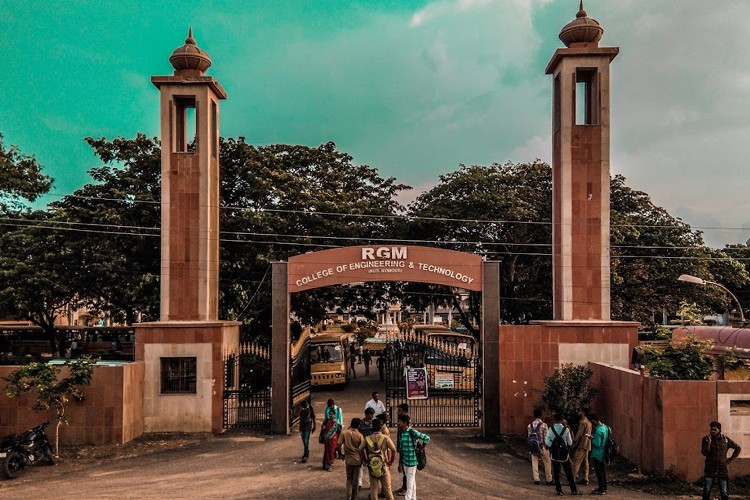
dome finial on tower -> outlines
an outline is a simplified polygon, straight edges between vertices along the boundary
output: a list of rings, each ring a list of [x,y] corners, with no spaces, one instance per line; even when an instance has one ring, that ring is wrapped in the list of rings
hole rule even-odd
[[[189,27],[188,35],[184,45],[175,49],[169,59],[175,71],[175,75],[179,74],[186,76],[202,76],[212,63],[211,59],[207,53],[198,47],[193,35],[192,27]]]
[[[579,9],[574,20],[563,27],[559,35],[560,40],[568,47],[574,44],[598,44],[604,32],[603,28],[599,22],[589,17],[584,8],[583,0],[580,0]]]
[[[577,18],[583,17],[587,17],[587,14],[584,8],[583,0],[580,0],[579,10],[577,14],[576,15]]]
[[[193,45],[197,45],[195,40],[193,37],[192,27],[189,27],[188,37],[186,38],[185,43],[186,44]]]

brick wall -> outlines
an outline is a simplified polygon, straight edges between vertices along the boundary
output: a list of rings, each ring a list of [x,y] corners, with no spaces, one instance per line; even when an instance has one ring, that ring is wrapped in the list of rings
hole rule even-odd
[[[85,397],[84,401],[72,401],[67,409],[70,425],[60,427],[60,445],[85,444],[104,445],[125,443],[143,434],[143,382],[144,368],[143,363],[137,362],[114,366],[95,366],[91,386],[84,389]],[[17,434],[47,420],[54,422],[55,411],[33,412],[34,398],[31,394],[24,394],[17,398],[10,398],[0,393],[0,435]],[[5,377],[18,367],[12,366],[0,366],[0,377]],[[0,381],[0,386],[4,390],[6,383]],[[50,428],[51,437],[55,434]]]
[[[643,377],[636,371],[595,363],[591,363],[594,374],[593,384],[601,391],[593,407],[603,421],[611,427],[616,438],[621,445],[623,455],[636,464],[640,462],[644,471],[665,471],[672,468],[680,475],[691,481],[702,477],[704,458],[700,452],[700,439],[707,434],[709,421],[717,420],[721,422],[723,432],[744,448],[738,459],[730,465],[730,476],[750,474],[750,411],[747,415],[736,401],[750,401],[750,381],[706,381],[662,380]]]
[[[628,366],[631,348],[637,343],[637,323],[627,322],[572,322],[550,321],[524,325],[501,325],[500,330],[500,433],[525,433],[535,405],[540,399],[541,393],[536,390],[543,387],[544,377],[548,376],[563,363],[585,364],[590,361],[599,361],[621,366]]]

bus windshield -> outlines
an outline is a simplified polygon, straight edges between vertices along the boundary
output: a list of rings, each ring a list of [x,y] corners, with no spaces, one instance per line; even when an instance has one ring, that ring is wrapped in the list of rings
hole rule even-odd
[[[452,347],[462,349],[473,349],[474,340],[472,337],[463,335],[458,335],[450,333],[444,333],[428,333],[428,338],[440,341],[441,342],[447,344]]]
[[[325,343],[313,345],[310,346],[310,360],[311,364],[320,363],[326,363],[341,362],[343,358],[341,343]]]

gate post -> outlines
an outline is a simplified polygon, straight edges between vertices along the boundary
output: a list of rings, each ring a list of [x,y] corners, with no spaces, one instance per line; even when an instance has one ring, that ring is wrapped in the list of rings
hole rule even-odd
[[[494,436],[500,434],[500,366],[499,359],[500,293],[499,285],[500,273],[500,261],[484,261],[482,265],[482,280],[483,278],[481,325],[482,355],[482,409],[483,413],[482,426],[482,436]]]
[[[290,359],[290,344],[289,321],[290,310],[287,277],[287,262],[273,262],[272,267],[272,345],[271,360],[272,364],[271,399],[271,431],[276,434],[289,434],[289,395],[290,373],[289,365]]]

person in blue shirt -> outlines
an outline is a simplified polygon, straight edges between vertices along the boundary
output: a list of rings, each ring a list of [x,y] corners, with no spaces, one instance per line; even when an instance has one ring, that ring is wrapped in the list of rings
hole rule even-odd
[[[328,419],[332,411],[333,413],[333,418],[337,421],[339,425],[343,427],[343,416],[341,408],[336,405],[334,399],[330,399],[327,401],[327,405],[324,412],[324,419]]]
[[[601,495],[606,494],[607,490],[606,467],[604,462],[605,456],[605,448],[609,435],[609,427],[600,422],[596,414],[590,413],[588,419],[592,425],[592,439],[591,460],[597,477],[598,487],[590,493]]]
[[[553,467],[553,473],[557,496],[563,495],[560,479],[560,469],[562,466],[571,489],[571,494],[578,495],[577,487],[572,473],[572,469],[568,450],[572,445],[572,439],[570,430],[564,422],[564,418],[562,413],[555,413],[554,423],[549,429],[545,437],[545,444],[551,452],[551,459]],[[557,454],[557,447],[552,445],[556,437],[560,437],[566,446],[562,453]]]

